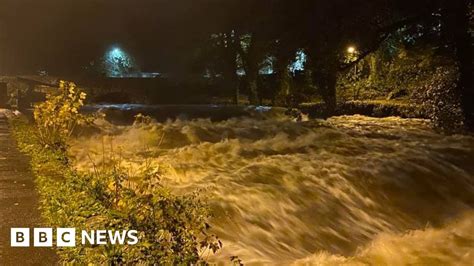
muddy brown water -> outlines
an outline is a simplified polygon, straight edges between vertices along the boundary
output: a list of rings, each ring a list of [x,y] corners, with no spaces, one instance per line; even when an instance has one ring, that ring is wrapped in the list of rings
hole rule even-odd
[[[125,159],[136,164],[147,158],[164,169],[164,183],[178,192],[205,189],[215,215],[211,222],[214,231],[223,241],[225,249],[210,258],[214,261],[225,263],[231,255],[237,255],[248,264],[315,264],[330,265],[367,263],[371,264],[400,265],[409,263],[467,265],[474,259],[474,137],[465,135],[441,135],[432,130],[428,121],[419,119],[379,118],[356,116],[335,117],[326,121],[314,120],[294,122],[279,113],[265,117],[243,116],[217,120],[207,119],[172,119],[141,126],[102,124],[105,133],[80,137],[73,141],[73,151],[79,167],[88,168],[88,155],[100,152],[104,138],[123,150]]]

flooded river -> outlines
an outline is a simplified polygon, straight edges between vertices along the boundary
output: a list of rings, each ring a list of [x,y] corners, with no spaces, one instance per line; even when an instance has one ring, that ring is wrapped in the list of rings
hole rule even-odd
[[[434,132],[426,120],[353,116],[335,117],[325,121],[319,120],[296,122],[282,115],[274,114],[266,116],[243,116],[214,120],[202,118],[188,119],[175,119],[139,126],[115,125],[104,122],[101,126],[104,132],[77,138],[73,141],[72,152],[76,158],[78,167],[89,167],[89,154],[99,154],[103,142],[112,142],[132,164],[139,164],[147,158],[162,168],[164,183],[177,191],[190,191],[201,189],[209,196],[214,215],[211,222],[214,231],[223,241],[224,249],[213,257],[212,261],[228,263],[231,255],[239,256],[246,264],[358,265],[371,264],[381,265],[422,264],[431,265],[446,264],[469,265],[474,259],[474,137],[461,135],[446,136]]]

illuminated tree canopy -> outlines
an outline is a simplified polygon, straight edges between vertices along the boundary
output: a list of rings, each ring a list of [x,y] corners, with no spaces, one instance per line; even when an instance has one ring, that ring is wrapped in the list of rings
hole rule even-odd
[[[102,59],[102,67],[107,77],[124,77],[129,75],[134,72],[138,71],[138,68],[132,56],[122,49],[117,47],[114,47],[108,50]]]

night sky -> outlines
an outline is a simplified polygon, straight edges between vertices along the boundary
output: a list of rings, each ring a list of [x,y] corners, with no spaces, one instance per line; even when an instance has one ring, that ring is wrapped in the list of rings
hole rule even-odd
[[[92,60],[103,55],[107,49],[115,45],[119,46],[135,57],[143,71],[178,72],[186,71],[194,52],[194,47],[214,30],[223,24],[229,1],[209,0],[104,0],[0,0],[0,74],[22,74],[33,73],[38,70],[45,69],[52,74],[61,74],[72,73]]]

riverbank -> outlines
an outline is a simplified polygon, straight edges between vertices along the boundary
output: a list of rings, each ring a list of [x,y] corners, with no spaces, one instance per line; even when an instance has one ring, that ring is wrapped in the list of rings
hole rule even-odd
[[[300,112],[288,112],[288,107],[270,106],[233,105],[223,104],[180,105],[155,105],[133,104],[94,104],[86,106],[83,110],[84,113],[90,113],[101,112],[106,115],[106,119],[110,122],[124,124],[124,125],[133,123],[135,116],[139,114],[149,116],[159,122],[164,122],[169,119],[192,120],[203,118],[208,118],[213,121],[221,121],[237,117],[262,117],[271,118],[287,116],[297,116]],[[423,106],[414,104],[406,101],[399,101],[391,100],[389,101],[352,101],[339,104],[334,116],[353,115],[361,115],[378,118],[389,117],[414,118],[428,119],[428,115]],[[326,118],[324,103],[306,103],[298,106],[298,110],[312,118]]]
[[[107,79],[97,83],[84,81],[79,81],[80,86],[90,95],[89,104],[102,105],[132,105],[145,107],[158,106],[212,106],[238,107],[234,104],[234,99],[226,89],[209,87],[202,84],[196,89],[189,89],[196,87],[196,82],[186,85],[182,83],[172,83],[173,87],[169,89],[165,79]],[[393,99],[391,100],[372,100],[339,102],[335,115],[363,115],[373,117],[385,117],[396,116],[404,118],[429,118],[424,106],[413,103],[408,99]],[[0,81],[8,83],[10,94],[15,90],[25,90],[25,84],[32,84],[36,93],[45,93],[44,87],[34,87],[40,84],[54,84],[59,78],[55,77],[46,77],[33,76],[29,77],[0,77]],[[326,117],[324,102],[311,102],[298,105],[300,109],[314,118]],[[242,94],[239,100],[241,107],[249,106],[248,97]],[[264,99],[262,105],[272,106],[271,99]],[[29,97],[28,101],[36,101],[43,97]],[[274,108],[287,108],[283,106],[273,106]],[[55,90],[54,85],[49,90]],[[135,92],[132,97],[131,92]],[[18,102],[18,99],[12,101]]]
[[[345,115],[361,115],[380,118],[385,117],[390,117],[394,116],[404,118],[419,118],[428,119],[428,115],[423,105],[412,103],[406,100],[368,100],[366,101],[350,101],[339,103],[336,110],[336,116]],[[309,114],[310,117],[317,118],[324,117],[325,103],[302,103],[299,107],[303,112]]]

